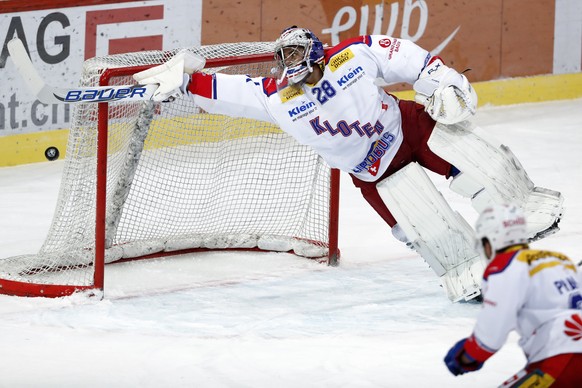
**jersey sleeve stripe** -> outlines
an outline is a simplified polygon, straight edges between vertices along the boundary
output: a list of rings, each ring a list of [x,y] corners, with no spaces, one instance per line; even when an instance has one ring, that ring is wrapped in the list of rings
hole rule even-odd
[[[216,99],[216,78],[214,74],[198,73],[193,73],[191,81],[188,86],[188,90],[192,93],[206,98],[212,99]]]
[[[340,44],[329,49],[326,53],[326,61],[338,53],[342,51],[348,47],[352,45],[359,44],[365,44],[371,47],[372,41],[371,36],[367,35],[356,37],[348,39]]]
[[[476,338],[474,334],[469,337],[465,343],[464,348],[465,352],[471,357],[476,360],[480,362],[484,362],[494,354],[497,351],[488,347]]]

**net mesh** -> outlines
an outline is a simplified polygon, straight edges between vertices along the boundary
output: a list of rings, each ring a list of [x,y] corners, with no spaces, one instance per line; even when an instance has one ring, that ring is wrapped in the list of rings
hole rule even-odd
[[[259,121],[209,114],[199,109],[187,98],[180,98],[170,103],[136,102],[109,102],[107,165],[106,262],[142,256],[163,251],[169,252],[193,248],[255,248],[280,251],[293,250],[296,254],[309,257],[322,257],[328,255],[330,183],[330,169],[310,148],[301,145],[274,125]],[[52,225],[44,244],[37,254],[0,259],[0,279],[46,284],[92,285],[95,250],[97,166],[98,104],[75,104],[59,198]],[[207,68],[203,71],[266,76],[271,75],[273,43],[218,44],[189,49],[207,58],[210,67],[214,58],[262,57],[264,61]],[[85,62],[80,86],[97,86],[104,69],[159,64],[175,55],[176,51],[153,51],[98,57]],[[112,78],[110,84],[133,84],[131,68],[126,75]]]

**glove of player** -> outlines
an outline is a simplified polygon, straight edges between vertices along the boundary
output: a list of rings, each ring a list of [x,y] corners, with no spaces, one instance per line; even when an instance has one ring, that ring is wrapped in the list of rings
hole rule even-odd
[[[474,90],[465,76],[452,69],[447,66],[436,56],[423,70],[420,75],[418,80],[414,83],[413,87],[416,93],[415,97],[415,101],[425,106],[425,111],[436,121],[445,124],[454,124],[467,119],[476,113],[477,96]]]
[[[452,374],[456,376],[475,371],[479,370],[483,366],[484,362],[477,361],[471,357],[465,352],[464,347],[467,338],[465,338],[456,343],[449,351],[445,357],[444,361],[447,367]]]
[[[187,88],[191,78],[190,75],[197,71],[201,70],[205,64],[205,59],[187,50],[183,50],[178,53],[170,60],[162,64],[138,73],[134,74],[133,77],[137,82],[143,85],[150,84],[155,84],[159,85],[152,98],[153,101],[162,102],[172,101],[176,98],[187,93]]]

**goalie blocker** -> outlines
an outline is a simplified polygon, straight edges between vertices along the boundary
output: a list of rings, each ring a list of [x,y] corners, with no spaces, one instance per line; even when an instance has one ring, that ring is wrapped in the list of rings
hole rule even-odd
[[[440,279],[449,299],[454,302],[473,299],[481,294],[480,286],[485,264],[475,247],[474,231],[458,212],[453,211],[422,168],[417,163],[412,163],[378,184],[378,191],[408,239],[408,245],[421,255]],[[457,166],[462,172],[454,178],[450,186],[452,190],[472,200],[473,207],[479,212],[488,205],[494,203],[512,203],[524,209],[528,226],[528,237],[530,241],[542,238],[559,230],[558,224],[562,215],[563,198],[560,193],[535,186],[519,162],[507,147],[494,141],[481,129],[466,121],[453,125],[437,124],[428,143],[433,152]]]

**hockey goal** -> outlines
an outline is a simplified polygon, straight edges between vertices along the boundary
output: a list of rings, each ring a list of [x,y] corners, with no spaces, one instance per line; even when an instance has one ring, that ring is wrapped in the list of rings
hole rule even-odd
[[[24,296],[63,296],[82,290],[103,290],[105,264],[123,261],[187,253],[202,250],[229,249],[261,250],[286,252],[335,264],[338,258],[337,231],[339,175],[308,147],[301,145],[278,128],[268,123],[205,113],[185,97],[169,103],[137,102],[121,102],[77,104],[74,109],[60,191],[53,221],[44,244],[38,253],[0,259],[0,293]],[[273,44],[260,42],[213,45],[190,49],[208,59],[205,71],[268,76],[273,65]],[[94,58],[85,62],[80,86],[133,84],[132,74],[166,61],[177,52],[150,51]]]

